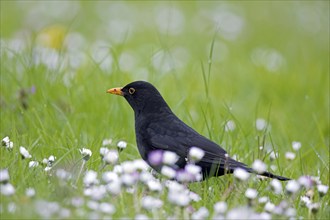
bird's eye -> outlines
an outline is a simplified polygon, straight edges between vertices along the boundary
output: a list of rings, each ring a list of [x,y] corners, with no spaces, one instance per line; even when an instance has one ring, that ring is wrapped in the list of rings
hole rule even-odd
[[[131,95],[135,93],[135,89],[133,88],[129,88],[129,92]]]

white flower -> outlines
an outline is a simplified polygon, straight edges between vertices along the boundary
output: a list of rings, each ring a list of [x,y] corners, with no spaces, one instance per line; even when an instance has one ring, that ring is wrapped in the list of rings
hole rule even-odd
[[[225,125],[225,130],[226,132],[235,130],[236,126],[235,122],[233,120],[229,120]]]
[[[127,146],[127,142],[123,141],[119,141],[117,144],[117,147],[122,150],[126,148]]]
[[[303,186],[307,189],[308,189],[312,188],[315,184],[314,179],[313,181],[312,177],[308,176],[301,176],[300,178],[299,176],[298,183],[302,186]]]
[[[254,161],[252,165],[252,168],[259,174],[261,174],[265,172],[267,168],[267,165],[263,162],[260,160],[258,159]]]
[[[71,173],[66,171],[67,170],[62,169],[58,169],[57,168],[56,173],[57,178],[58,178],[65,181],[71,179],[72,177]]]
[[[296,156],[295,153],[291,152],[286,152],[285,155],[286,159],[289,160],[294,160]]]
[[[105,163],[110,164],[116,164],[118,160],[119,156],[117,151],[115,150],[109,150],[105,155],[103,158],[103,161],[104,159]]]
[[[22,146],[20,146],[19,151],[20,149],[20,154],[21,154],[23,159],[28,159],[32,157],[26,149],[27,148],[25,148]]]
[[[100,203],[98,208],[99,210],[100,211],[107,214],[112,214],[114,213],[116,209],[115,209],[114,205],[111,205],[113,204],[102,202],[104,203]]]
[[[80,207],[82,207],[84,204],[84,199],[81,197],[73,197],[71,200],[71,205],[77,208]]]
[[[205,207],[201,207],[201,208],[192,214],[191,218],[194,220],[206,219],[209,215],[209,212],[207,208]]]
[[[14,194],[15,193],[15,189],[13,185],[9,183],[5,183],[7,184],[1,184],[0,186],[0,190],[1,194],[5,195],[6,196],[10,196]]]
[[[301,196],[300,199],[303,204],[307,207],[309,207],[309,206],[312,202],[309,197],[305,196]]]
[[[310,176],[311,180],[312,178],[313,183],[317,185],[321,184],[320,177],[320,176]],[[318,174],[320,175],[320,171],[318,169]]]
[[[276,153],[273,151],[272,150],[269,156],[271,161],[273,161],[277,159],[278,157],[278,153]]]
[[[257,197],[258,193],[255,189],[248,188],[245,193],[245,196],[249,199],[255,199]]]
[[[7,136],[2,139],[2,144],[6,146],[10,141],[9,137]]]
[[[311,203],[311,205],[310,203],[308,207],[309,209],[312,213],[317,213],[321,206],[320,203]]]
[[[163,154],[163,161],[162,161],[164,164],[171,165],[175,164],[179,158],[177,154],[173,152],[169,151],[165,151]]]
[[[329,186],[325,185],[317,185],[317,189],[320,195],[323,196],[328,192]]]
[[[258,201],[260,204],[264,204],[269,201],[269,198],[265,196],[261,197],[258,199]]]
[[[176,172],[173,168],[166,166],[162,166],[161,170],[161,174],[170,179],[172,179],[176,176]]]
[[[168,198],[169,202],[170,202],[176,205],[183,207],[189,205],[190,201],[190,197],[185,193],[181,192],[176,192],[170,191],[168,194]]]
[[[151,180],[155,179],[151,173],[149,172],[144,171],[140,173],[139,180],[144,183],[146,183]]]
[[[286,191],[290,194],[295,194],[300,188],[300,186],[298,182],[294,180],[290,180],[290,182],[289,180],[286,186]]]
[[[55,162],[56,158],[55,156],[51,155],[48,159],[46,158],[43,159],[42,163],[48,166],[48,167],[52,167],[53,163]]]
[[[214,204],[214,210],[216,214],[224,214],[226,212],[228,207],[226,202],[222,201],[220,202],[218,202]]]
[[[101,147],[100,150],[100,154],[102,158],[109,152],[109,149],[105,147]]]
[[[185,186],[181,184],[176,181],[169,180],[165,182],[168,189],[172,192],[180,192],[184,191],[185,187]]]
[[[296,141],[293,141],[292,144],[292,148],[296,151],[298,151],[301,147],[301,143]]]
[[[104,182],[109,183],[114,181],[118,181],[119,179],[119,177],[117,173],[110,171],[106,172],[105,171],[102,175],[102,178]]]
[[[149,217],[147,215],[141,214],[137,214],[134,219],[137,220],[149,220]]]
[[[8,182],[10,177],[9,178],[9,173],[7,169],[3,169],[1,170],[0,171],[0,183],[4,183]]]
[[[34,188],[27,188],[25,192],[25,193],[27,197],[31,197],[35,196],[36,193]]]
[[[259,118],[256,120],[256,129],[260,131],[264,130],[265,128],[266,130],[267,125],[267,121],[265,119]]]
[[[69,219],[69,218],[71,215],[71,211],[69,209],[65,208],[61,208],[58,213],[58,218],[61,219]]]
[[[8,212],[13,214],[14,213],[15,213],[17,209],[17,205],[13,202],[9,202],[11,203],[8,203],[7,208]]]
[[[276,194],[280,194],[282,191],[282,186],[281,182],[277,179],[273,179],[270,184],[271,187]]]
[[[135,176],[134,176],[130,173],[123,173],[125,174],[121,175],[121,182],[126,186],[133,186],[131,185],[135,184],[136,180]]]
[[[87,205],[88,208],[92,210],[97,210],[99,206],[99,203],[97,201],[89,200],[86,205]],[[88,190],[87,194],[89,194],[90,190]]]
[[[234,177],[235,177],[240,180],[243,181],[245,181],[249,178],[250,174],[245,170],[241,168],[238,168],[234,170]]]
[[[176,205],[183,207],[189,205],[191,198],[189,195],[190,190],[185,190],[185,186],[175,181],[167,181],[166,183],[169,191],[168,192],[168,201],[173,204]]]
[[[13,149],[13,145],[14,146],[12,141],[11,141],[6,145],[6,149],[11,150]]]
[[[205,152],[201,149],[197,147],[191,147],[189,151],[189,159],[193,162],[197,162],[201,160],[205,154]]]
[[[81,148],[83,149],[79,149],[80,152],[83,157],[84,160],[87,161],[88,161],[92,154],[91,150],[86,148]]]
[[[113,171],[118,174],[122,174],[123,173],[123,169],[121,165],[118,164],[114,166]]]
[[[100,200],[104,198],[106,194],[106,187],[103,185],[94,185],[90,187],[84,189],[84,195],[89,197],[93,199],[94,200]]]
[[[243,216],[243,219],[253,219],[253,220],[257,219],[261,219],[261,217],[251,208],[247,206],[243,206],[235,208],[234,208],[228,211],[226,217],[223,219],[229,220],[233,220],[242,219]]]
[[[47,172],[50,171],[52,167],[47,166],[48,167],[43,168],[45,169],[43,170]]]
[[[83,181],[85,186],[89,186],[95,184],[99,183],[98,182],[97,177],[97,173],[95,171],[91,170],[89,171],[87,171],[84,177]]]
[[[48,160],[49,159],[45,158],[42,160],[42,164],[47,165],[48,165]]]
[[[91,187],[92,191],[91,196],[90,194],[91,199],[95,200],[99,200],[103,199],[106,195],[106,189],[105,185],[95,185]]]
[[[135,167],[133,162],[131,161],[125,161],[121,163],[121,166],[124,173],[132,174],[132,173],[136,171],[136,167]]]
[[[296,209],[292,208],[293,207],[288,207],[285,211],[285,213],[284,214],[288,217],[292,217],[296,216]]]
[[[39,164],[39,162],[37,161],[30,161],[29,164],[29,168],[33,168],[38,166]]]
[[[162,190],[162,186],[160,182],[156,180],[149,180],[147,183],[147,185],[150,191],[156,191],[160,192]]]
[[[40,199],[34,202],[34,206],[37,207],[35,210],[40,217],[44,219],[48,219],[56,213],[58,213],[61,207],[60,207],[59,203],[55,202],[49,202],[44,200],[40,200]]]
[[[48,166],[52,166],[56,159],[57,158],[53,155],[51,155],[50,157],[49,155],[48,162]]]
[[[269,202],[268,201],[265,205],[264,210],[267,212],[272,213],[274,211],[275,207],[275,205],[273,203]]]
[[[185,183],[189,182],[196,181],[198,177],[200,180],[201,176],[201,175],[196,176],[184,169],[181,169],[176,172],[176,180],[182,183],[184,183],[185,181]]]
[[[104,146],[108,145],[111,145],[112,141],[112,139],[105,139],[102,141],[102,145]]]
[[[198,194],[188,190],[189,192],[188,191],[189,197],[191,200],[192,201],[197,202],[201,200],[201,198]]]
[[[2,145],[6,147],[7,150],[12,150],[13,146],[13,142],[11,141],[10,140],[8,136],[7,136],[3,138],[2,141]]]
[[[121,193],[121,183],[120,179],[112,181],[106,185],[106,187],[107,191],[114,195],[117,195]]]
[[[201,167],[197,165],[193,164],[188,164],[185,166],[185,170],[188,174],[192,175],[193,179],[194,180],[198,181],[202,180],[202,178]]]
[[[159,199],[149,196],[145,196],[146,197],[143,197],[141,202],[143,209],[144,207],[147,211],[148,210],[154,209],[161,208],[163,204],[163,201]]]
[[[142,159],[137,159],[133,161],[133,165],[135,169],[136,170],[143,171],[147,171],[149,167],[149,165]]]

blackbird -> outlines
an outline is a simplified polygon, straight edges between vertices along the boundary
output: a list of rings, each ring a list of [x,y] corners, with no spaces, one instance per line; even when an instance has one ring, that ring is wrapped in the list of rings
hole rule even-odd
[[[237,161],[229,157],[226,151],[217,144],[201,135],[182,121],[174,114],[157,89],[150,83],[143,81],[135,81],[121,88],[114,88],[107,90],[107,93],[123,96],[134,110],[135,120],[135,128],[137,147],[142,158],[154,169],[159,172],[161,167],[151,163],[148,158],[151,152],[156,151],[170,151],[178,154],[178,159],[175,165],[177,169],[183,169],[189,161],[189,150],[193,147],[197,147],[204,151],[204,156],[195,164],[201,167],[203,179],[213,176],[220,176],[226,174],[233,173],[235,169],[240,168],[251,173],[258,173],[243,163]],[[289,180],[289,178],[276,175],[269,172],[263,172],[257,174],[264,176],[277,179],[283,181]]]

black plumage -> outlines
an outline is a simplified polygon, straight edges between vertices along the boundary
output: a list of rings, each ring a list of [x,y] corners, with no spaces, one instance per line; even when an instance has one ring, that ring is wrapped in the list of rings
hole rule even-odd
[[[129,84],[122,88],[114,88],[107,91],[109,93],[123,96],[134,110],[135,118],[135,129],[137,146],[142,158],[152,167],[158,171],[161,167],[155,166],[148,161],[148,157],[151,151],[158,150],[171,151],[176,153],[180,157],[176,163],[176,168],[184,168],[187,163],[188,154],[191,147],[196,147],[202,149],[205,153],[202,159],[197,163],[202,169],[202,173],[204,178],[211,176],[220,176],[229,173],[233,173],[235,169],[240,168],[252,173],[257,173],[245,164],[228,157],[226,151],[217,144],[201,135],[182,121],[172,112],[170,108],[156,88],[150,83],[142,81],[137,81]],[[285,177],[279,176],[268,172],[260,173],[260,175],[278,179],[283,181],[289,179]]]

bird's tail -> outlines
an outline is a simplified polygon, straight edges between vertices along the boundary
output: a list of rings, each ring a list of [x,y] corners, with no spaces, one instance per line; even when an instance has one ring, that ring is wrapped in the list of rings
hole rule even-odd
[[[269,172],[263,172],[265,173],[259,174],[259,175],[271,178],[273,178],[277,179],[281,181],[287,181],[292,179],[285,177],[273,174]]]
[[[274,174],[266,171],[262,173],[261,174],[256,172],[256,171],[251,168],[247,167],[245,167],[246,171],[248,171],[248,172],[263,176],[270,178],[274,178],[279,180],[282,181],[287,181],[292,179],[285,177],[277,175]]]

